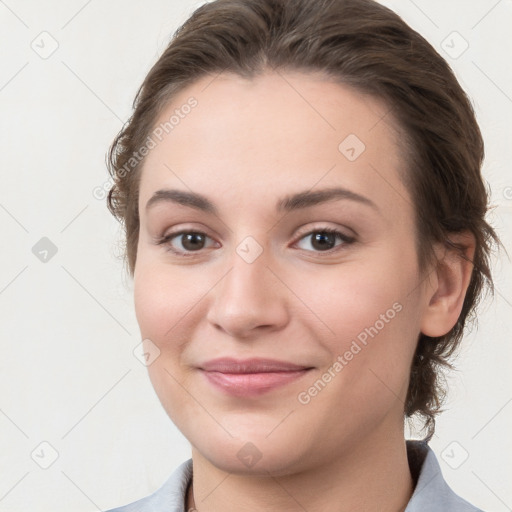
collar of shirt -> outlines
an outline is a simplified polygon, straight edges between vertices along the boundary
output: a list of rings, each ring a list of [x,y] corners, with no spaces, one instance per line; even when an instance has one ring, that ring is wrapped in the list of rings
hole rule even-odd
[[[434,453],[425,441],[407,441],[407,453],[412,476],[416,481],[415,489],[407,506],[405,512],[483,512],[454,493],[443,478],[441,469]],[[185,495],[192,476],[192,459],[189,459],[176,468],[163,485],[152,494],[128,505],[109,510],[106,512],[191,512],[185,510]]]

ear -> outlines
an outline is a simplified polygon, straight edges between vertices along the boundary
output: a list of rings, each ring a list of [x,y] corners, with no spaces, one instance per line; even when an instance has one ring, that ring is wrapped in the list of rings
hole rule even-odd
[[[421,332],[426,335],[432,337],[442,336],[449,332],[457,322],[462,309],[466,292],[470,282],[474,266],[473,261],[475,250],[475,239],[473,233],[465,231],[460,233],[450,234],[449,239],[451,243],[457,245],[460,249],[442,244],[438,244],[434,249],[436,254],[437,266],[433,271],[429,279],[425,298],[426,304],[421,323]]]

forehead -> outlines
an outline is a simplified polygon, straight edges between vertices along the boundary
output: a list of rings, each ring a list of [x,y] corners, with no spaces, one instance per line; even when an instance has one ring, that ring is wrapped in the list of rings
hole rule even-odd
[[[157,188],[164,184],[180,188],[223,194],[227,199],[236,190],[261,197],[281,196],[292,188],[299,189],[340,185],[359,193],[377,197],[391,208],[397,208],[397,200],[408,194],[400,179],[404,164],[401,154],[399,133],[384,102],[335,82],[318,73],[284,72],[268,72],[249,80],[230,73],[204,77],[177,94],[161,113],[154,126],[153,137],[156,143],[146,158],[141,178],[140,199],[144,203]]]

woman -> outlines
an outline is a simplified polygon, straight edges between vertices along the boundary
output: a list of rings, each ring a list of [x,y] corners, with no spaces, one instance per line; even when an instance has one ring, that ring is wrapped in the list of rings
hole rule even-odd
[[[488,260],[495,233],[485,220],[487,197],[481,174],[484,144],[469,101],[444,59],[393,12],[370,0],[217,0],[201,6],[181,28],[147,76],[136,98],[134,114],[114,142],[109,155],[113,180],[108,206],[126,228],[126,254],[134,285],[136,314],[144,344],[150,379],[167,414],[191,443],[193,455],[152,495],[114,511],[313,511],[477,511],[447,487],[429,443],[443,396],[438,374],[461,340],[467,317],[471,314],[486,282],[492,286]],[[404,440],[404,418],[423,417],[426,434],[424,442]]]

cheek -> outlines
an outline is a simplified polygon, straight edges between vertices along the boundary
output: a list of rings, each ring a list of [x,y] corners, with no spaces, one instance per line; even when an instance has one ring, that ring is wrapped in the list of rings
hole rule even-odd
[[[408,303],[408,309],[412,308],[411,293],[418,281],[414,269],[401,268],[395,264],[396,257],[390,256],[387,260],[354,262],[345,266],[341,265],[329,272],[318,273],[314,276],[295,276],[294,290],[319,321],[317,323],[319,330],[323,325],[335,342],[341,342],[355,338],[367,328],[377,325],[378,330],[384,332],[392,324],[402,325],[404,315],[400,312]]]
[[[201,297],[207,292],[206,284],[201,285],[195,281],[186,273],[179,273],[156,262],[146,263],[142,258],[138,261],[134,279],[134,299],[136,315],[142,339],[148,339],[157,346],[158,356],[147,368],[151,383],[164,408],[178,428],[185,428],[193,418],[195,411],[189,395],[184,391],[183,382],[185,376],[180,365],[184,348],[193,336],[193,332],[189,330],[191,325],[190,318],[198,313],[197,307]]]
[[[176,346],[176,336],[183,331],[184,327],[190,325],[187,320],[189,314],[196,315],[201,299],[209,289],[207,280],[197,279],[197,274],[191,266],[189,271],[177,272],[170,267],[155,263],[148,266],[141,262],[134,275],[134,298],[135,310],[142,337],[151,339],[158,344],[161,350],[168,350],[168,346],[164,345],[166,340],[173,339]]]
[[[339,400],[354,404],[356,408],[358,403],[385,402],[389,403],[406,393],[410,364],[419,332],[419,298],[413,291],[417,285],[418,280],[413,251],[411,255],[411,264],[404,264],[408,259],[396,249],[386,254],[381,253],[374,261],[356,262],[345,267],[341,266],[334,272],[302,281],[302,289],[296,281],[298,295],[305,298],[308,306],[315,315],[309,323],[317,325],[317,332],[327,333],[316,338],[331,356],[323,370],[331,373],[325,378],[333,383],[330,392],[324,393],[321,401]],[[315,283],[314,287],[306,285]]]

